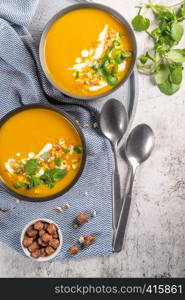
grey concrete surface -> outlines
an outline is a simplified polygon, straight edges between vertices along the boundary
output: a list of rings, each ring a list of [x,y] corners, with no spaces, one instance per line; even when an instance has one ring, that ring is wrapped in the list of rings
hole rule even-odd
[[[148,77],[140,75],[139,80],[140,93],[137,111],[133,126],[145,122],[153,128],[156,136],[156,146],[152,156],[138,171],[134,186],[132,207],[128,224],[124,247],[122,253],[101,257],[96,257],[77,260],[73,259],[69,261],[42,263],[33,262],[23,257],[4,245],[0,243],[0,277],[138,277],[185,277],[185,271],[185,128],[185,83],[178,93],[170,97],[161,94]],[[39,31],[50,16],[62,7],[62,0],[41,0],[32,24],[30,28],[37,40]],[[111,6],[116,9],[130,20],[137,11],[133,7],[141,2],[136,0],[127,1],[118,0],[101,0],[97,1]],[[137,35],[139,53],[143,52],[149,46],[149,40],[143,32]],[[167,0],[163,1],[157,0],[161,3],[172,2]]]

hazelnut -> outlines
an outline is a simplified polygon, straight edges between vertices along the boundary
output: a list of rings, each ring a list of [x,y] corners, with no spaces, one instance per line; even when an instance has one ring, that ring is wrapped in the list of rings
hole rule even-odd
[[[26,232],[29,237],[31,237],[36,238],[38,231],[36,230],[34,230],[33,226],[30,226],[27,230],[27,232]]]
[[[52,235],[54,239],[58,239],[59,237],[58,233],[56,233]]]
[[[88,246],[92,245],[94,241],[95,237],[90,235],[89,236],[85,236],[84,239],[84,244]]]
[[[76,255],[79,251],[79,250],[78,246],[74,245],[70,247],[69,250],[70,254],[72,255]]]
[[[84,238],[85,237],[81,236],[78,241],[79,241],[80,244],[83,244],[84,242]]]
[[[23,244],[25,248],[26,246],[26,248],[30,246],[33,242],[33,238],[31,237],[29,237],[25,236],[23,240]]]
[[[43,229],[46,230],[47,230],[47,228],[49,224],[48,223],[44,223],[44,225]]]
[[[41,238],[44,242],[48,242],[52,240],[52,236],[50,234],[46,233],[44,233]]]
[[[40,257],[42,257],[46,256],[45,248],[41,248],[43,249],[40,249]]]
[[[41,249],[37,249],[31,253],[31,256],[34,258],[39,258],[41,256],[40,253],[41,255],[40,250]]]
[[[49,255],[53,254],[55,251],[51,246],[48,246],[45,250],[46,254]]]
[[[56,249],[57,248],[59,247],[60,243],[61,242],[57,239],[52,239],[49,243],[50,246]]]
[[[34,225],[34,229],[39,230],[39,231],[43,229],[44,225],[41,221],[37,221]]]
[[[84,224],[88,222],[88,216],[82,213],[80,213],[76,218],[78,224]]]
[[[53,224],[49,224],[47,228],[48,233],[52,235],[53,234],[55,234],[57,230],[56,226]]]
[[[41,246],[46,247],[48,246],[48,242],[44,242],[40,237],[38,240],[38,244]]]
[[[39,231],[39,236],[41,237],[45,232],[46,231],[42,229],[42,230]]]
[[[39,246],[37,242],[35,240],[28,248],[28,249],[30,252],[34,252],[35,250],[39,248]]]

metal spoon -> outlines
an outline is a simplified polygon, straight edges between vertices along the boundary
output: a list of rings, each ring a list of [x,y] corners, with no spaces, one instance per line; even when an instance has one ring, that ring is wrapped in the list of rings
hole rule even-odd
[[[141,124],[134,128],[130,134],[128,138],[125,151],[126,157],[129,163],[131,169],[130,186],[126,197],[124,202],[123,202],[119,219],[118,224],[113,243],[113,251],[118,252],[122,250],[123,243],[125,232],[128,217],[131,201],[132,189],[135,173],[138,166],[146,160],[148,159],[154,147],[154,134],[152,130],[149,126],[145,124]]]
[[[113,181],[112,179],[113,187],[113,230],[115,230],[118,222],[121,206],[120,180],[118,168],[117,154],[118,148],[118,144],[121,139],[126,131],[128,123],[128,116],[124,106],[121,102],[115,99],[111,99],[105,103],[101,111],[100,120],[100,126],[103,134],[111,143],[114,155],[115,161],[115,166],[113,172]]]

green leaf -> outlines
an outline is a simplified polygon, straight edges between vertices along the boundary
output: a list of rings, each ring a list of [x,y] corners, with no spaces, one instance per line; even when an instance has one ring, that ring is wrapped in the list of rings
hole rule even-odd
[[[179,84],[175,84],[170,82],[168,78],[164,83],[158,85],[159,88],[161,92],[167,95],[172,95],[178,91],[180,87],[180,85]]]
[[[183,25],[180,23],[176,22],[172,24],[171,31],[171,35],[172,39],[176,41],[178,43],[181,39],[183,35],[184,31]]]
[[[115,47],[119,47],[121,45],[119,41],[117,40],[113,40],[113,43]]]
[[[98,70],[99,75],[105,78],[106,78],[107,74],[104,68],[102,67],[101,66]]]
[[[132,25],[135,31],[143,31],[148,29],[150,25],[150,21],[149,19],[144,17],[141,15],[137,15],[132,21]]]
[[[39,165],[38,160],[34,159],[30,159],[29,162],[28,160],[25,166],[25,170],[27,174],[31,176],[36,174],[37,170],[38,172]]]
[[[121,64],[123,62],[124,58],[123,59],[122,54],[118,54],[115,58],[115,60],[117,64]]]
[[[60,167],[62,162],[61,158],[56,158],[55,161],[55,165],[58,165],[56,166]]]
[[[177,85],[181,83],[182,81],[182,68],[183,70],[182,66],[178,66],[172,71],[171,76],[172,83],[177,84]]]
[[[70,153],[70,150],[68,149],[63,149],[63,152],[66,154]]]
[[[20,187],[25,187],[25,183],[20,182],[16,182],[18,183],[13,184],[13,187],[17,189],[22,188]]]
[[[154,77],[157,85],[164,83],[168,78],[168,77],[170,73],[169,66],[166,64],[161,64],[159,67],[158,71],[155,73]]]
[[[82,147],[80,146],[74,146],[74,151],[79,154],[83,153],[82,152]]]
[[[118,80],[115,76],[111,75],[108,75],[107,77],[107,81],[110,86],[114,86],[118,84],[119,81]]]
[[[176,63],[181,63],[185,62],[185,49],[174,49],[170,50],[166,55],[166,58]]]
[[[26,184],[26,188],[29,189],[31,189],[35,187],[38,187],[42,182],[39,178],[35,177],[29,177],[28,179],[28,183]]]
[[[153,37],[157,40],[158,40],[161,34],[161,29],[159,28],[155,28],[151,33]]]
[[[51,178],[55,181],[58,181],[62,179],[67,173],[68,172],[64,169],[52,169],[49,171],[50,173]]]
[[[46,152],[41,155],[39,156],[46,161],[50,158],[51,154],[50,156],[50,153]]]

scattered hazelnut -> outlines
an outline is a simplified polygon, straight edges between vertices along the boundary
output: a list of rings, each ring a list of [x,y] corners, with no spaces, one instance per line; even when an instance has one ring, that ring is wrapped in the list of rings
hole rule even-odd
[[[89,194],[87,191],[83,194],[86,196],[90,195]]]
[[[49,245],[55,249],[58,248],[59,244],[60,246],[60,241],[57,239],[52,239],[49,243]]]
[[[38,231],[33,229],[33,226],[30,226],[27,230],[27,232],[26,232],[29,237],[31,237],[35,238],[37,235]]]
[[[93,217],[96,217],[97,213],[96,210],[93,210],[91,213],[92,218]]]
[[[90,235],[89,236],[85,236],[84,239],[84,241],[85,245],[89,246],[93,244],[95,237]]]
[[[35,250],[39,248],[39,246],[37,242],[36,241],[32,243],[28,248],[28,249],[30,252],[34,252]]]
[[[47,230],[49,233],[49,234],[53,235],[52,234],[56,233],[57,229],[55,225],[53,224],[49,224],[47,228]]]
[[[56,251],[50,246],[49,245],[46,249],[45,247],[45,251],[47,255],[50,255],[54,253]]]
[[[85,237],[81,236],[78,241],[79,241],[79,243],[83,244],[84,242],[84,238]]]
[[[31,253],[31,256],[34,258],[39,258],[41,254],[41,253],[40,249],[37,249]]]
[[[86,215],[82,213],[80,213],[76,218],[78,224],[84,224],[88,222],[88,218],[87,215]]]
[[[70,254],[72,255],[76,255],[79,251],[79,250],[78,246],[74,245],[70,247],[69,250]]]
[[[18,199],[16,199],[16,204],[19,204],[20,202],[20,200]]]
[[[84,123],[83,128],[88,128],[89,126],[89,124],[85,124]]]
[[[48,246],[48,242],[44,242],[41,238],[38,238],[38,243],[40,246],[47,247]]]
[[[94,128],[97,128],[98,127],[98,123],[96,121],[93,125]]]
[[[23,240],[23,243],[24,247],[29,247],[33,242],[33,238],[31,237],[29,237],[25,236]]]
[[[46,233],[44,233],[41,238],[43,238],[41,239],[45,242],[47,242],[51,241],[52,237],[50,234]]]
[[[39,231],[43,229],[44,225],[41,221],[37,221],[34,225],[34,229],[39,230]]]

